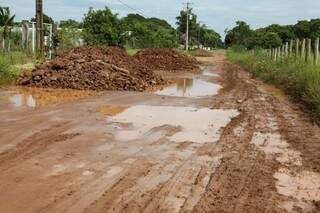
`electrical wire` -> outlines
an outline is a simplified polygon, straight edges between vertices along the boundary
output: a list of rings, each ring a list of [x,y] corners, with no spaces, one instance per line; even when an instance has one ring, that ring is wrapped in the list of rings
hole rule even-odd
[[[148,16],[146,16],[138,10],[132,7],[121,0],[117,0],[117,1],[125,6],[130,9],[134,11],[140,15],[146,17]]]

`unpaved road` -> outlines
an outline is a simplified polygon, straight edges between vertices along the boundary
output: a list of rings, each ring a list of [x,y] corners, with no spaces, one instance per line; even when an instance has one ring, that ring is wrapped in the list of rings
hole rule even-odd
[[[6,90],[1,91],[0,108],[0,212],[200,212],[320,212],[320,128],[314,124],[278,90],[250,78],[249,74],[237,67],[225,62],[223,53],[217,53],[214,57],[198,59],[211,64],[204,68],[205,72],[197,76],[187,74],[187,80],[180,75],[176,86],[166,88],[158,93],[109,92],[76,101],[66,95],[69,102],[37,107],[40,100],[34,100],[34,96],[18,95]],[[45,99],[51,101],[49,92]]]

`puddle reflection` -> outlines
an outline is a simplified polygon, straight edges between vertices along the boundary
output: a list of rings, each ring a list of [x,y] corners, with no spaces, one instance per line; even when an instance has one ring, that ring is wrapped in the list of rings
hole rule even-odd
[[[76,100],[94,95],[97,93],[90,91],[65,90],[63,89],[53,89],[31,88],[19,88],[12,92],[12,95],[6,95],[2,98],[0,98],[6,102],[9,102],[12,107],[16,108],[23,107],[34,108],[42,106],[46,106],[52,104],[64,103],[70,101]]]
[[[179,79],[176,83],[176,84],[165,88],[157,92],[155,94],[162,95],[181,97],[198,97],[205,96],[216,95],[221,88],[222,88],[220,85],[209,82],[196,78],[185,78],[183,79]]]

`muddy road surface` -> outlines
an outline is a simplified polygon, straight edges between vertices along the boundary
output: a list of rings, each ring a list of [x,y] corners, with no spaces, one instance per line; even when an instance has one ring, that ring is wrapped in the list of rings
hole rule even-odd
[[[96,94],[73,92],[60,92],[15,88],[0,91],[0,212],[134,212],[238,212],[242,213],[269,212],[320,212],[320,129],[278,90],[251,78],[244,70],[225,61],[223,53],[217,53],[213,57],[199,58],[204,64],[202,74],[176,74],[172,76],[166,74],[165,77],[174,79],[174,84],[155,92],[107,92]]]

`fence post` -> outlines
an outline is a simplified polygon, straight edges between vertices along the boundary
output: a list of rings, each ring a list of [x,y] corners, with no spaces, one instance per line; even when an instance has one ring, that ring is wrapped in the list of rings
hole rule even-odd
[[[319,37],[317,37],[315,41],[314,52],[314,60],[315,64],[318,64],[319,52]]]
[[[281,47],[278,47],[278,58],[281,59]]]
[[[311,44],[312,42],[310,38],[308,38],[307,40],[307,44],[306,59],[307,63],[310,59],[311,57]]]
[[[301,58],[304,59],[306,58],[306,50],[305,52],[306,46],[306,41],[305,37],[302,41],[301,54]]]
[[[287,41],[285,44],[285,57],[288,57],[289,45],[289,44]]]
[[[274,48],[274,60],[276,61],[277,60],[278,52],[278,48]]]
[[[289,51],[289,56],[291,56],[293,52],[293,45],[294,41],[292,40],[290,40]]]
[[[299,55],[299,43],[300,43],[299,39],[296,39],[295,50],[295,57],[298,57]]]

